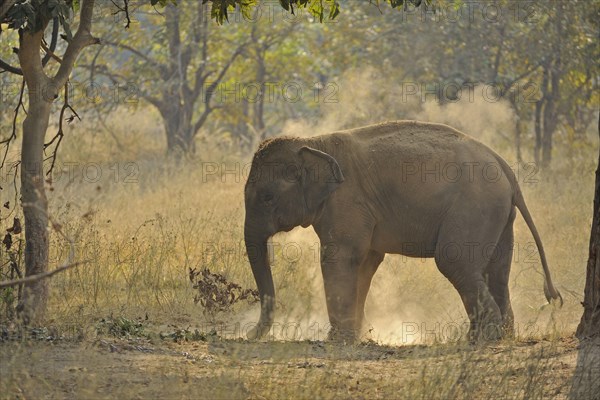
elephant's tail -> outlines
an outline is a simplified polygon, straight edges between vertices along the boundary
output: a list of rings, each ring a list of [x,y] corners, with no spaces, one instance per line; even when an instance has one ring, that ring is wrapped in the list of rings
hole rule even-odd
[[[527,207],[518,184],[515,178],[515,190],[514,203],[519,210],[523,217],[533,236],[540,255],[540,256],[545,278],[544,285],[544,291],[546,299],[550,302],[553,300],[560,300],[560,306],[563,306],[563,299],[559,291],[554,287],[548,266],[542,242],[531,215]]]

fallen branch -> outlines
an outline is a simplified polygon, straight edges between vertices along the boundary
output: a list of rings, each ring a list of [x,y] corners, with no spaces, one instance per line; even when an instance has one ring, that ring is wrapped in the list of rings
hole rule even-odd
[[[85,263],[88,261],[82,262],[77,262],[69,264],[63,265],[51,271],[31,276],[24,278],[13,280],[0,282],[0,289],[7,287],[10,287],[28,283],[36,282],[40,280],[48,278],[60,272]]]

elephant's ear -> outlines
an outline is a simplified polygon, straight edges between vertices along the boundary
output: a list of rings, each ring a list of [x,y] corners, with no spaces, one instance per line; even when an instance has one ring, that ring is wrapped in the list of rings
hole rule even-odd
[[[302,167],[302,182],[304,197],[308,213],[313,213],[338,186],[344,181],[344,177],[337,161],[330,154],[305,146],[299,150],[299,155],[303,162]]]

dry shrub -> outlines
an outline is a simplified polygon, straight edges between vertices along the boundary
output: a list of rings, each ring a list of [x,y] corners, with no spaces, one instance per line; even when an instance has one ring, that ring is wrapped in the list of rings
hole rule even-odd
[[[212,316],[219,312],[225,312],[230,310],[237,303],[246,300],[251,304],[258,302],[260,300],[258,290],[254,289],[243,289],[239,284],[228,281],[224,275],[211,272],[205,268],[198,272],[195,268],[190,268],[189,273],[189,278],[192,283],[192,287],[198,291],[194,297],[194,303],[200,303],[203,307],[206,313]]]

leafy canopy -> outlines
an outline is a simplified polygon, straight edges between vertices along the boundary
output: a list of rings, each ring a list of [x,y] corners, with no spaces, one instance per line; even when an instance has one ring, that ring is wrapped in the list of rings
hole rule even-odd
[[[7,24],[9,29],[21,29],[31,31],[38,31],[44,28],[48,21],[57,18],[62,26],[68,39],[72,37],[69,22],[74,12],[78,12],[80,0],[17,0],[8,10],[6,15],[0,16],[0,22]],[[292,14],[298,9],[305,9],[312,15],[321,22],[326,18],[333,20],[341,13],[340,1],[336,0],[279,0],[281,7]],[[229,12],[238,9],[245,15],[250,15],[252,9],[258,5],[259,0],[202,0],[203,4],[211,2],[211,16],[217,23],[222,24],[228,20]],[[418,8],[424,0],[383,0],[393,8],[406,7],[410,4]],[[128,14],[130,0],[116,0],[112,2],[119,11]],[[177,0],[147,0],[151,6],[159,6],[163,7],[169,3],[177,4]],[[378,0],[369,0],[369,3],[379,6],[382,1]],[[425,0],[424,4],[430,4],[432,0]]]

